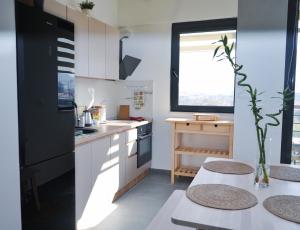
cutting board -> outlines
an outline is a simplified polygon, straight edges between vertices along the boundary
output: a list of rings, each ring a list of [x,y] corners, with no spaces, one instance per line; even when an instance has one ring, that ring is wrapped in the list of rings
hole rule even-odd
[[[129,120],[129,114],[130,106],[128,105],[120,105],[118,116],[118,119],[121,120]]]

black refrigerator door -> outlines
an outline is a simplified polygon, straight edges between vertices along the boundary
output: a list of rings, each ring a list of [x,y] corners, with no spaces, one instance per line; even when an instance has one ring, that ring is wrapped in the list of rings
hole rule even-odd
[[[24,166],[33,165],[74,151],[74,115],[73,110],[62,111],[58,109],[58,65],[57,36],[58,32],[57,23],[57,18],[38,10],[17,4],[17,41],[18,63],[19,112],[20,126],[21,164]],[[60,29],[59,34],[63,33]]]

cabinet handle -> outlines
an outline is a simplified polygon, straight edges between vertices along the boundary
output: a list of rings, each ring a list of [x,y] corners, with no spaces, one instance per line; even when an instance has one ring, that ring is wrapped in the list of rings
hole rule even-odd
[[[213,126],[216,128],[219,126],[216,124]]]
[[[190,123],[186,123],[187,126],[190,126]]]

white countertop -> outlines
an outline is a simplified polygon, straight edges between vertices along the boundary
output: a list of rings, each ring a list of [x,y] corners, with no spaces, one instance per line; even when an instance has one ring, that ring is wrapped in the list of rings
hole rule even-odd
[[[138,122],[140,121],[124,120],[110,120],[105,123],[106,124],[101,124],[98,126],[92,126],[87,128],[92,128],[97,129],[97,132],[90,134],[86,134],[78,136],[75,137],[75,146],[76,146],[90,142],[100,138],[129,130],[137,127],[143,125],[150,123],[150,121],[144,121]]]
[[[281,230],[285,229],[292,230],[300,230],[300,225],[280,218],[272,214],[265,209],[262,204],[265,199],[274,195],[300,195],[300,183],[284,181],[270,178],[270,187],[263,189],[258,189],[253,185],[254,178],[254,174],[240,175],[232,175],[216,173],[206,170],[202,166],[190,186],[198,184],[226,184],[244,189],[250,192],[256,196],[258,200],[258,204],[250,209],[229,211],[230,210],[221,210],[205,207],[197,204],[191,201],[185,196],[180,200],[172,215],[172,222],[179,225],[187,226],[205,230],[218,229],[252,230]],[[216,158],[208,158],[206,161],[221,160]]]

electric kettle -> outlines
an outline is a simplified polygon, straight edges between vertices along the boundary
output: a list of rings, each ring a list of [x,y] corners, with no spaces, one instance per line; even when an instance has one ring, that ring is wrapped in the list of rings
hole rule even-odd
[[[84,113],[85,121],[85,126],[92,126],[93,122],[91,112],[88,110],[86,109],[82,112]]]

